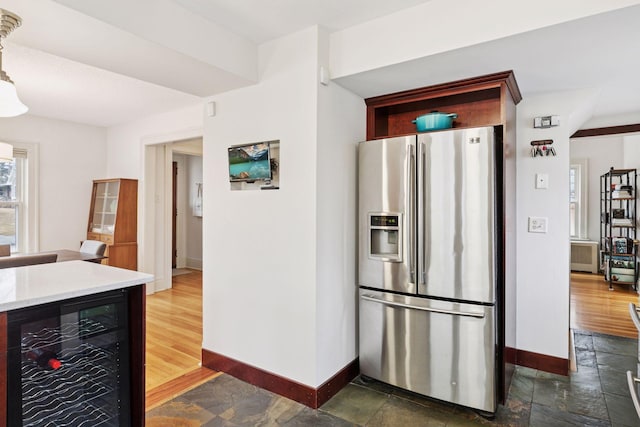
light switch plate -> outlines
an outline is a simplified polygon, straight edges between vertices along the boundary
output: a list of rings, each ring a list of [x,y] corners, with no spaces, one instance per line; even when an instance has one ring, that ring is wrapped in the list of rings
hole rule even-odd
[[[528,231],[532,233],[547,233],[547,225],[548,217],[528,217]]]
[[[535,188],[538,189],[548,189],[548,187],[549,175],[547,174],[538,173],[537,175],[536,173],[536,179]]]
[[[534,117],[534,128],[547,128],[552,127],[559,126],[559,116],[555,115],[552,115],[548,116]]]

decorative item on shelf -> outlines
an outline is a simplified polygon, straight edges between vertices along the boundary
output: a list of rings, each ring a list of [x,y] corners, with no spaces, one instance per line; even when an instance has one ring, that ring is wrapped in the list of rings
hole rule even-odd
[[[633,198],[633,186],[629,185],[619,184],[612,184],[611,188],[612,190],[612,199],[620,199]]]
[[[556,152],[552,145],[554,140],[548,139],[546,140],[539,140],[531,141],[531,156],[536,157],[540,156],[541,157],[552,155],[552,156],[556,156]]]
[[[459,116],[455,113],[445,113],[434,111],[433,112],[416,117],[416,119],[411,121],[416,125],[417,132],[421,132],[446,129],[453,127],[453,119],[455,119]]]
[[[612,237],[612,253],[617,254],[631,254],[633,249],[633,240],[625,237]]]
[[[14,14],[4,9],[0,9],[0,101],[0,117],[14,117],[25,113],[29,110],[18,98],[16,89],[11,79],[2,69],[2,51],[3,49],[2,42],[13,30],[21,25],[21,18]]]
[[[632,227],[633,223],[631,218],[615,218],[615,216],[612,220],[612,226],[617,227]]]
[[[625,209],[615,208],[613,208],[612,211],[612,218],[616,219],[625,218]]]

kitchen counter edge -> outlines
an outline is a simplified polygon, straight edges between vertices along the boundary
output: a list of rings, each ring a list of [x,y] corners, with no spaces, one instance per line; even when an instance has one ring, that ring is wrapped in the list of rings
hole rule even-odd
[[[71,261],[66,262],[43,264],[23,267],[0,269],[0,312],[4,312],[93,294],[145,284],[153,281],[154,276],[150,274],[83,261]]]

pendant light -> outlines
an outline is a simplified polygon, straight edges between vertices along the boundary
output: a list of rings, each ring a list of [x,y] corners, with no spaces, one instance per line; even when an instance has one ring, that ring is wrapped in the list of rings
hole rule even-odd
[[[19,99],[13,82],[9,77],[2,69],[2,40],[16,28],[21,25],[21,18],[14,14],[6,10],[0,8],[0,117],[14,117],[26,113],[29,109]]]

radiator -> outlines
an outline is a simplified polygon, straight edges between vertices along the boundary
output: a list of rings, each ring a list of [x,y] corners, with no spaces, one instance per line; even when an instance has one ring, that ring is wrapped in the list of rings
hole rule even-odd
[[[598,272],[598,243],[593,241],[588,241],[571,241],[571,271],[584,271],[594,273],[594,274]]]

